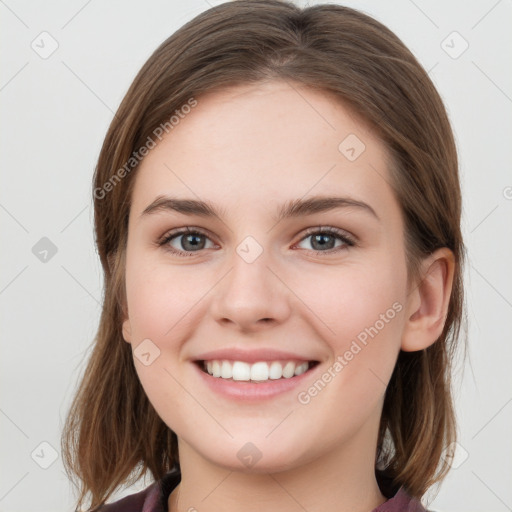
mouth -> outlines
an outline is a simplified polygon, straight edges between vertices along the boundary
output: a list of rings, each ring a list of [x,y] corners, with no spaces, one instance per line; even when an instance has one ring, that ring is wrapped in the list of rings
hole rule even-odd
[[[222,359],[211,359],[194,361],[201,371],[216,379],[235,382],[265,383],[272,381],[278,381],[289,380],[304,374],[318,365],[320,361],[288,360],[258,361],[253,363],[241,361]]]

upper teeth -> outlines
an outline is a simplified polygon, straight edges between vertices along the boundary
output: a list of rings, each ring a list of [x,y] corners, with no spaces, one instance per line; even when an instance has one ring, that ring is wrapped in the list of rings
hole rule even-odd
[[[308,370],[309,362],[297,363],[289,361],[284,364],[278,361],[274,361],[270,363],[264,362],[257,362],[252,364],[241,361],[217,360],[211,360],[206,362],[206,369],[209,374],[215,377],[240,381],[266,381],[270,379],[290,378],[297,375],[300,375]]]

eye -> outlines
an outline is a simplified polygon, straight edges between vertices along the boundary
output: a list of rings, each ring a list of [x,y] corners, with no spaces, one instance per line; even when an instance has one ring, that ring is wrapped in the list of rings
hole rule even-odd
[[[213,241],[211,247],[206,247],[207,241],[211,241],[207,234],[196,228],[192,229],[188,227],[167,234],[158,244],[166,250],[178,256],[192,256],[203,249],[215,247]],[[315,227],[307,230],[306,235],[301,239],[300,244],[311,237],[312,249],[305,249],[317,253],[326,253],[331,254],[355,245],[354,239],[346,232],[334,227]],[[341,242],[336,246],[336,241]]]
[[[198,252],[206,248],[204,239],[209,240],[206,234],[196,229],[185,228],[168,234],[157,244],[174,254],[181,256],[192,256],[194,252]],[[175,242],[178,247],[172,245],[171,242]]]
[[[322,252],[330,254],[333,252],[346,249],[347,246],[354,246],[355,242],[352,237],[345,232],[339,229],[331,227],[318,227],[314,228],[310,228],[306,233],[306,236],[302,238],[301,242],[311,238],[311,243],[312,249],[307,249],[316,252]],[[335,245],[337,240],[341,242],[337,247]]]

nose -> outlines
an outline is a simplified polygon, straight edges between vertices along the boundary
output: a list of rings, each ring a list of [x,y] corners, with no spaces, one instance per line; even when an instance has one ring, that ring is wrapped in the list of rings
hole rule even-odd
[[[217,322],[244,332],[257,331],[283,322],[289,317],[291,309],[290,304],[291,292],[283,282],[287,282],[266,256],[265,250],[255,261],[249,262],[245,261],[235,250],[230,261],[231,265],[230,270],[215,288],[211,309],[214,318]]]

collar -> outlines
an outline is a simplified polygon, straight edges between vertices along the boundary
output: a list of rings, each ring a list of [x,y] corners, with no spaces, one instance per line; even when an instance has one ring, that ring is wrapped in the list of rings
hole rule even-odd
[[[381,491],[388,499],[371,512],[430,512],[423,507],[419,500],[410,496],[404,486],[399,487],[393,484],[391,479],[381,472],[377,471],[376,476]],[[145,498],[141,512],[168,512],[168,497],[181,481],[181,473],[178,468],[174,468],[170,472],[166,473],[162,479],[154,483],[146,489]]]

